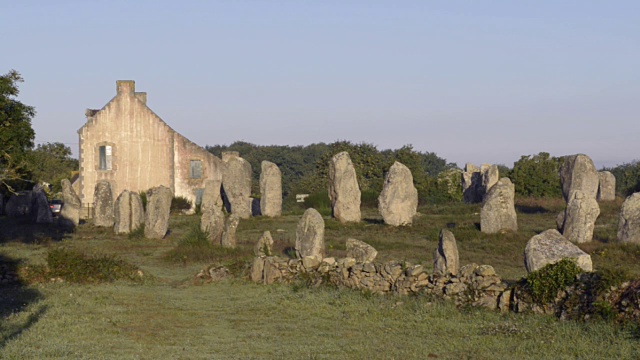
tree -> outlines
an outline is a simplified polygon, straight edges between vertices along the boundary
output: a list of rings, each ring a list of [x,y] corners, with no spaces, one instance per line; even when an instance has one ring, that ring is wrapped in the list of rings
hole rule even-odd
[[[607,168],[603,169],[611,172],[616,177],[616,192],[623,196],[628,196],[636,192],[640,191],[640,160],[635,160],[629,163],[625,163],[612,168]]]
[[[539,154],[531,156],[523,156],[515,163],[509,176],[515,187],[515,192],[520,195],[534,197],[559,197],[562,193],[560,179],[558,172],[559,168],[562,163],[562,158],[551,157],[549,153],[541,152]]]
[[[17,71],[11,70],[6,74],[0,76],[0,182],[10,190],[24,183],[28,178],[28,166],[26,156],[28,152],[33,146],[35,134],[30,122],[35,115],[35,108],[24,104],[16,99],[19,93],[17,84],[24,81]]]
[[[72,177],[72,172],[78,170],[78,160],[71,157],[72,153],[70,148],[61,143],[60,142],[41,144],[29,152],[28,161],[31,167],[32,180],[35,182],[46,182],[52,185],[52,190],[55,192],[61,191],[61,179]]]

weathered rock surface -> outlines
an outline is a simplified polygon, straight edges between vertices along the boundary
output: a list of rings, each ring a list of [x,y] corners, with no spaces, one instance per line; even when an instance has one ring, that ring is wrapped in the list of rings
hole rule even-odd
[[[597,201],[611,201],[615,200],[616,182],[616,178],[611,172],[607,171],[598,171],[599,179],[599,185],[597,195]]]
[[[583,243],[592,241],[595,222],[600,213],[599,206],[595,197],[588,197],[580,190],[574,190],[566,207],[563,228],[563,236],[570,241],[578,243]]]
[[[622,205],[621,211],[619,217],[617,237],[617,241],[628,243],[636,243],[640,244],[640,192],[637,192],[626,198]]]
[[[514,201],[515,193],[515,188],[510,179],[505,177],[499,180],[491,189],[487,195],[484,204],[481,209],[481,231],[484,233],[497,233],[503,230],[517,231],[518,227]]]
[[[299,258],[303,258],[307,256],[314,256],[320,259],[324,256],[324,234],[325,226],[324,221],[320,213],[312,208],[306,210],[298,224],[296,230],[296,240],[295,244],[296,256]]]
[[[434,273],[444,275],[448,274],[457,275],[459,268],[459,255],[455,238],[452,232],[442,228],[439,235],[439,241],[438,246],[434,253]]]
[[[482,178],[482,185],[480,189],[480,193],[478,197],[482,196],[483,201],[484,200],[493,186],[499,181],[499,170],[497,165],[489,165],[482,169],[481,168]]]
[[[532,237],[527,243],[524,254],[525,262],[525,266],[528,272],[539,270],[546,265],[555,263],[565,258],[571,259],[575,259],[577,265],[585,271],[592,271],[592,263],[590,255],[589,255],[573,244],[564,237],[555,229],[550,229]]]
[[[464,171],[462,174],[462,181],[463,201],[466,203],[479,203],[482,199],[478,199],[478,188],[482,181],[482,174],[480,168],[470,163],[466,163]]]
[[[362,241],[353,238],[349,238],[346,242],[346,256],[349,258],[353,258],[359,263],[369,263],[374,261],[378,253],[376,249],[372,246]]]
[[[202,212],[201,219],[200,227],[203,232],[207,233],[208,239],[212,244],[217,245],[222,245],[222,238],[225,227],[225,218],[221,208],[214,206],[208,208]]]
[[[272,256],[272,249],[274,241],[269,231],[265,231],[259,239],[254,247],[254,255],[259,257],[262,256]]]
[[[61,182],[63,206],[62,207],[59,216],[62,221],[67,225],[72,226],[76,226],[79,224],[81,207],[82,207],[81,201],[80,199],[74,190],[69,180],[64,178]]]
[[[96,183],[94,194],[93,215],[93,222],[95,226],[104,227],[113,227],[115,219],[114,216],[114,199],[110,182],[106,180],[101,180]]]
[[[220,192],[221,192],[221,184],[223,183],[219,180],[206,180],[205,185],[202,196],[201,209],[203,213],[213,208],[222,209],[223,203]]]
[[[114,208],[115,216],[114,232],[117,234],[128,234],[137,229],[144,223],[144,210],[142,201],[140,196],[138,193],[125,190],[117,197]]]
[[[559,170],[559,174],[562,187],[563,196],[566,202],[570,201],[572,192],[577,191],[582,191],[585,198],[591,198],[596,199],[598,190],[599,178],[598,174],[592,160],[587,155],[581,154],[566,156]]]
[[[276,164],[268,161],[262,161],[261,165],[260,186],[260,191],[261,195],[260,202],[260,211],[263,216],[272,217],[276,217],[281,216],[282,208],[282,176],[280,170]]]
[[[235,214],[244,219],[251,217],[251,187],[252,171],[250,163],[244,159],[234,154],[223,153],[223,173],[222,186],[227,202],[225,204],[229,213]]]
[[[361,212],[360,208],[361,202],[361,193],[357,179],[355,169],[347,151],[335,154],[329,163],[329,187],[328,191],[331,204],[333,217],[342,223],[351,222],[357,222],[361,221]]]
[[[163,239],[168,230],[171,204],[173,196],[171,189],[164,186],[159,186],[148,190],[146,194],[147,200],[147,206],[145,216],[145,225],[144,234],[147,239]]]
[[[416,215],[418,202],[418,194],[413,182],[413,177],[410,170],[406,166],[401,163],[396,161],[391,167],[385,178],[382,192],[378,198],[378,209],[386,224],[396,226],[411,225],[413,221],[413,217]]]
[[[221,245],[228,248],[235,248],[237,245],[237,241],[236,232],[240,221],[240,217],[236,214],[232,214],[226,219],[224,231],[222,236]]]
[[[33,191],[33,205],[32,212],[35,216],[35,222],[41,224],[49,224],[53,222],[53,218],[52,214],[47,197],[44,191],[41,187],[35,187]]]

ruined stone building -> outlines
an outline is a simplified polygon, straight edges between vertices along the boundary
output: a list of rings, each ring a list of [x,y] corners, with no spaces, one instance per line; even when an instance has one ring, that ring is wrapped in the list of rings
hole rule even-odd
[[[139,192],[161,185],[171,188],[175,196],[181,196],[191,200],[195,207],[196,199],[200,197],[206,180],[222,180],[222,164],[221,160],[176,132],[170,127],[146,105],[147,94],[143,92],[135,92],[135,81],[121,80],[116,82],[116,95],[100,110],[86,110],[87,122],[78,130],[80,147],[79,156],[80,169],[79,186],[79,196],[84,206],[92,206],[95,183],[104,179],[111,181],[114,197],[124,190]]]

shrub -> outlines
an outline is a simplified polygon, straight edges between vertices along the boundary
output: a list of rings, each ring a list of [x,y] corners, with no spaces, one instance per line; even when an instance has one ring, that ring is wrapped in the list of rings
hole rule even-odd
[[[92,283],[109,282],[121,279],[140,280],[139,269],[135,266],[113,256],[107,255],[103,255],[91,257],[81,253],[63,248],[59,248],[49,252],[47,256],[47,273],[49,277],[60,278],[73,283]]]
[[[378,199],[379,193],[375,191],[371,190],[363,190],[361,193],[361,203],[362,207],[371,208],[377,208],[378,206]]]
[[[573,260],[568,259],[564,259],[554,264],[549,264],[539,270],[532,272],[525,278],[526,286],[535,302],[542,304],[548,303],[554,301],[557,295],[558,291],[562,290],[576,282],[576,278],[582,271]]]
[[[314,208],[323,215],[327,216],[331,215],[331,205],[328,194],[328,191],[321,191],[319,192],[315,192],[311,194],[305,199],[304,204],[305,208]]]
[[[548,153],[543,152],[532,156],[523,156],[516,162],[509,176],[515,187],[516,194],[527,197],[559,197],[562,193],[560,179],[558,172],[562,162],[562,158],[551,157]]]
[[[171,212],[178,212],[191,209],[192,203],[191,205],[191,201],[184,197],[180,196],[176,197],[172,197],[171,207]]]

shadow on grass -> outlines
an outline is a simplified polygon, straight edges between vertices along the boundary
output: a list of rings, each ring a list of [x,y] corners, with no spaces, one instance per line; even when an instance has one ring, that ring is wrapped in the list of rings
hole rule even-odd
[[[63,218],[58,217],[54,218],[54,222],[50,224],[36,224],[28,217],[8,217],[4,216],[0,218],[0,243],[15,242],[21,242],[27,244],[45,243],[49,241],[60,241],[67,238],[70,238],[73,231],[73,225],[69,225]]]
[[[43,298],[42,294],[36,289],[29,288],[21,281],[17,277],[19,261],[0,254],[0,277],[9,282],[5,284],[0,284],[0,350],[4,347],[8,341],[18,336],[35,324],[47,310],[47,306],[42,306],[36,311],[29,315],[27,319],[21,324],[15,325],[8,323],[5,319],[11,315],[15,315],[25,311],[29,305],[38,301]]]
[[[384,225],[384,220],[382,219],[368,218],[364,218],[363,221],[364,222],[368,224]]]

